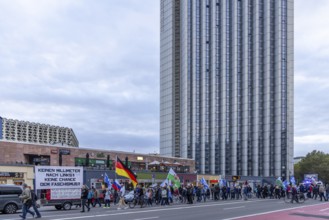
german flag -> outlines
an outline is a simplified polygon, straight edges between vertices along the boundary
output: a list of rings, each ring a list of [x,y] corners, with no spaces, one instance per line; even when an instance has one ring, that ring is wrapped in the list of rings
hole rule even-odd
[[[117,175],[126,177],[131,180],[134,186],[135,188],[138,182],[137,181],[137,176],[122,162],[117,156],[116,167],[116,173]]]

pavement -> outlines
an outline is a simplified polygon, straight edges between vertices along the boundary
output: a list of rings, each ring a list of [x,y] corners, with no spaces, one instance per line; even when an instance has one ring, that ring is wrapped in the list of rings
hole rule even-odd
[[[108,209],[96,207],[97,208],[91,208],[90,212],[81,213],[79,208],[74,208],[68,211],[59,211],[52,207],[43,207],[39,209],[43,219],[52,220],[71,220],[79,219],[108,220],[108,219],[115,220],[123,219],[128,220],[179,220],[183,219],[194,220],[233,220],[238,219],[251,220],[286,220],[284,219],[298,220],[329,219],[329,202],[322,202],[310,199],[301,204],[296,204],[286,203],[282,200],[270,199],[252,199],[247,201],[239,200],[214,201],[210,200],[205,203],[194,203],[193,205],[183,204],[176,204],[168,206],[156,206],[143,208],[137,207],[133,209],[117,210],[117,206],[112,206]],[[0,220],[17,220],[21,219],[18,215],[22,213],[18,213],[11,215],[0,214]],[[32,215],[28,215],[27,219],[32,219]]]

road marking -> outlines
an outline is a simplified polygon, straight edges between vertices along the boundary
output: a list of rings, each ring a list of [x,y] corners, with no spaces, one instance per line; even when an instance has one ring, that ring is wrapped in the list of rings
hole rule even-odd
[[[149,217],[145,218],[133,219],[136,220],[142,220],[155,219],[160,217],[158,216],[156,217]]]
[[[223,210],[237,209],[240,208],[245,208],[245,206],[240,206],[238,207],[233,207],[227,208],[223,208]]]
[[[234,220],[244,218],[257,216],[262,215],[274,213],[278,212],[291,210],[303,208],[308,207],[323,205],[324,204],[317,204],[313,205],[308,205],[296,207],[290,208],[282,209],[271,211],[266,212],[258,213],[247,215],[235,217],[224,219],[221,220]]]
[[[41,213],[43,218],[56,217],[62,217],[60,216],[66,217],[72,215],[76,215],[81,213],[79,212],[64,214],[59,214],[49,215],[50,213],[54,213],[53,211],[57,212],[55,211],[57,210],[53,210],[49,211],[42,211]],[[21,218],[5,218],[7,219],[2,219],[5,220],[21,220]],[[47,213],[47,215],[43,214],[46,213]],[[76,210],[79,211],[79,209]],[[72,209],[71,211],[73,211]],[[59,210],[58,212],[60,212]]]
[[[80,212],[64,214],[60,214],[48,215],[54,210],[48,211],[44,211],[48,214],[41,217],[53,218],[57,218],[53,220],[60,220],[79,219],[97,217],[104,217],[114,215],[125,215],[142,213],[149,212],[154,212],[170,210],[186,209],[195,208],[207,207],[218,206],[222,206],[236,204],[241,204],[261,202],[271,202],[271,200],[257,200],[239,201],[235,201],[227,203],[225,203],[222,200],[218,202],[212,201],[210,199],[210,204],[198,205],[192,204],[194,205],[188,205],[187,207],[187,204],[177,205],[167,208],[158,209],[159,207],[160,206],[155,206],[150,209],[144,211],[126,212],[119,212],[116,210],[110,210],[105,212],[111,212],[108,214],[99,214],[91,212],[87,214],[91,214],[92,215],[84,216],[77,216]],[[8,218],[2,220],[20,220],[20,218],[15,217],[13,218]],[[73,217],[68,217],[72,215],[76,215],[76,217],[72,216]],[[65,218],[60,218],[63,216]]]
[[[55,220],[61,220],[80,219],[86,218],[101,217],[109,216],[126,215],[134,214],[135,215],[140,213],[144,213],[157,212],[174,210],[187,209],[192,209],[205,207],[220,206],[236,204],[240,204],[260,202],[264,202],[261,200],[259,200],[254,201],[243,201],[239,202],[223,203],[217,203],[206,205],[193,205],[189,206],[179,207],[166,208],[149,210],[137,211],[121,212],[117,213],[113,213],[114,212],[112,211],[107,211],[112,213],[99,215],[100,216],[95,215],[83,216],[72,217],[66,218],[62,218],[52,219]]]
[[[328,210],[329,210],[329,208],[324,209],[320,210],[322,212]]]

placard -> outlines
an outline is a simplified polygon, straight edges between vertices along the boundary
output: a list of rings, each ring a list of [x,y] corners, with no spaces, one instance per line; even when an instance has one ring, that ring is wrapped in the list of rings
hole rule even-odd
[[[83,168],[81,167],[74,167],[54,166],[36,166],[35,169],[35,173],[36,189],[72,189],[81,188],[83,184]]]
[[[51,193],[50,198],[51,200],[62,199],[60,200],[67,199],[80,199],[81,197],[81,190],[80,188],[78,189],[51,189]]]

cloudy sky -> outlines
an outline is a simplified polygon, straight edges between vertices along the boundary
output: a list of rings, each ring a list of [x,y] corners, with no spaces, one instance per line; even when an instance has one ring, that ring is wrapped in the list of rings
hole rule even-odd
[[[74,129],[82,147],[104,148],[147,153],[159,151],[159,45],[160,5],[158,0],[67,0],[63,1],[53,0],[42,1],[32,0],[0,0],[0,116],[10,118],[70,127]],[[329,0],[295,0],[295,156],[304,155],[315,148],[329,153],[329,102],[326,96],[329,92],[329,30],[327,22],[329,18]]]

